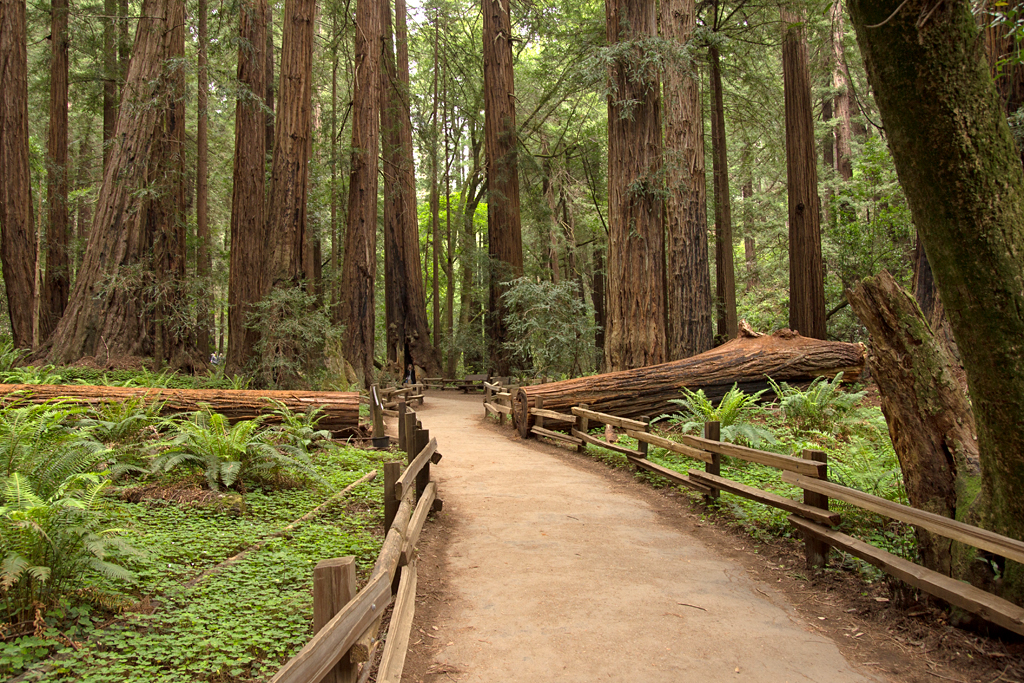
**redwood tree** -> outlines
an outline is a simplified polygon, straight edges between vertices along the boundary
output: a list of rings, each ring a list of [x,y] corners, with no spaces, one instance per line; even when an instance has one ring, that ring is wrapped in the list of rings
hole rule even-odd
[[[606,370],[614,371],[662,363],[667,359],[665,330],[663,204],[661,110],[659,77],[653,67],[646,66],[643,43],[656,35],[656,16],[653,0],[607,0],[607,43],[619,46],[619,55],[610,67],[611,90],[608,99],[609,157],[609,239],[607,259],[607,311],[605,339]]]
[[[379,132],[379,99],[381,48],[383,38],[382,11],[372,0],[357,0],[355,42],[355,73],[352,109],[352,147],[347,230],[345,241],[342,281],[341,320],[345,326],[343,345],[345,356],[364,383],[372,382],[375,323],[374,290],[376,271],[376,251]]]
[[[0,253],[14,343],[19,349],[33,346],[33,312],[35,304],[35,277],[36,243],[33,224],[30,185],[27,83],[26,5],[18,0],[0,0],[0,82],[3,86],[0,95],[0,231]]]
[[[790,327],[804,336],[825,339],[826,324],[823,269],[821,247],[819,201],[817,187],[817,172],[807,46],[803,31],[803,19],[783,7],[780,12],[783,29],[783,62],[789,219],[789,241]]]
[[[241,92],[236,104],[234,166],[231,222],[227,370],[234,373],[241,372],[253,356],[259,339],[259,330],[246,327],[246,319],[263,296],[265,279],[264,246],[266,231],[264,207],[265,168],[265,120],[262,98],[266,92],[267,0],[249,0],[242,4],[239,20],[239,46],[237,76]]]
[[[665,215],[666,255],[667,360],[689,357],[710,349],[712,345],[711,299],[706,218],[706,190],[703,127],[699,87],[690,65],[666,69],[664,79],[665,115],[664,132],[666,178],[668,193]],[[684,46],[691,40],[696,24],[695,0],[662,0],[661,30],[665,39]]]
[[[49,216],[46,245],[46,269],[39,314],[39,339],[44,341],[52,332],[67,306],[70,284],[68,185],[69,166],[68,153],[68,0],[52,0],[51,12],[50,113],[47,147],[47,199]]]
[[[208,213],[208,94],[207,13],[207,0],[198,0],[198,62],[197,129],[196,138],[197,152],[196,175],[196,222],[197,253],[196,274],[204,289],[200,294],[198,303],[196,343],[198,351],[204,359],[210,356],[210,332],[214,326],[209,299],[208,280],[211,270],[210,235]]]
[[[717,334],[728,339],[735,338],[738,332],[738,320],[736,304],[732,227],[731,196],[727,155],[723,90],[721,77],[720,54],[717,45],[711,45],[710,50],[710,72],[712,91],[712,147],[715,209],[716,285]]]
[[[516,122],[510,11],[510,4],[498,0],[482,0],[485,116],[485,153],[486,163],[489,255],[491,259],[489,312],[486,320],[492,372],[500,375],[510,375],[511,365],[509,355],[502,345],[508,337],[506,319],[508,312],[501,296],[505,291],[501,284],[523,275],[523,259],[519,196]]]

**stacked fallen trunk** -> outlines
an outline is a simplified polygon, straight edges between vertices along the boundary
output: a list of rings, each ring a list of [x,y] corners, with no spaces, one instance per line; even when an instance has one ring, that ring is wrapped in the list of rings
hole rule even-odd
[[[279,418],[272,413],[278,406],[269,399],[279,402],[294,412],[303,412],[317,407],[324,411],[318,427],[339,436],[354,432],[358,426],[359,396],[354,392],[271,391],[203,389],[135,388],[79,385],[46,385],[0,384],[0,404],[6,405],[19,400],[40,403],[53,399],[66,398],[92,405],[103,403],[142,399],[148,402],[163,402],[163,415],[196,411],[208,406],[210,410],[225,415],[232,423],[264,415],[268,423],[280,422]]]
[[[711,400],[717,401],[735,384],[748,393],[768,388],[767,378],[790,383],[809,383],[818,376],[832,377],[843,371],[845,381],[857,381],[864,367],[867,355],[864,345],[807,338],[789,330],[782,330],[772,335],[760,335],[745,327],[738,338],[704,353],[689,358],[658,365],[556,382],[521,387],[514,398],[513,413],[517,425],[525,438],[534,422],[529,410],[536,407],[538,398],[542,399],[544,410],[569,413],[571,407],[585,404],[594,410],[622,417],[636,418],[643,416],[653,417],[679,409],[670,400],[681,398],[680,388],[685,387],[694,391],[702,389]],[[547,419],[544,426],[563,430],[571,425]]]

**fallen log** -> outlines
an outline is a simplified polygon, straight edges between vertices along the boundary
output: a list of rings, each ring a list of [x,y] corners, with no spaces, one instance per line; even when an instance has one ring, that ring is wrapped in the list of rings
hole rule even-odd
[[[748,393],[768,388],[767,378],[790,383],[808,383],[818,376],[832,377],[839,372],[844,372],[844,381],[857,381],[867,359],[864,345],[807,338],[787,329],[768,335],[757,334],[744,325],[738,338],[697,356],[658,365],[543,384],[520,387],[514,399],[513,414],[522,436],[526,438],[533,425],[533,416],[528,413],[541,398],[545,410],[568,413],[572,407],[582,404],[593,410],[622,417],[658,416],[679,409],[669,400],[681,398],[680,388],[703,389],[709,399],[717,401],[735,384]],[[545,429],[567,429],[572,425],[545,420]]]
[[[138,388],[79,385],[0,384],[0,405],[7,405],[19,399],[39,404],[49,400],[66,398],[92,405],[138,399],[148,402],[164,402],[162,413],[166,415],[201,410],[206,405],[213,411],[224,415],[233,423],[263,415],[269,424],[281,421],[271,412],[278,407],[268,399],[280,402],[294,412],[304,412],[312,408],[321,408],[324,412],[317,428],[328,430],[335,436],[347,435],[355,431],[358,425],[359,395],[355,392],[274,391],[202,389]]]

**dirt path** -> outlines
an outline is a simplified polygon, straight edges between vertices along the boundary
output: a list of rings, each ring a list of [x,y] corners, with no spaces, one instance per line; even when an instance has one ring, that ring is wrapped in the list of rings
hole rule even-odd
[[[753,581],[744,567],[726,558],[695,535],[698,523],[671,524],[630,486],[572,464],[553,447],[519,440],[484,421],[480,399],[433,392],[418,412],[425,428],[437,437],[444,461],[432,471],[445,505],[438,528],[421,557],[422,573],[441,577],[420,591],[417,624],[404,681],[525,681],[779,681],[877,682],[885,679],[849,664],[832,641],[811,629],[772,584]]]

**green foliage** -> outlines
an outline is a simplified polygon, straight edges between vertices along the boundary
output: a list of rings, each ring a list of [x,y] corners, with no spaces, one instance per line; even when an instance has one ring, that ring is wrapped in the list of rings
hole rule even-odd
[[[61,377],[59,373],[54,372],[56,366],[50,365],[44,366],[30,366],[20,367],[0,374],[0,382],[7,384],[61,384]]]
[[[323,365],[324,346],[330,336],[339,336],[340,330],[332,324],[324,308],[319,305],[315,295],[306,293],[301,287],[273,289],[255,308],[246,323],[248,327],[261,330],[254,367],[250,368],[260,384],[267,387],[292,388],[307,384]]]
[[[101,493],[110,482],[95,474],[74,474],[61,483],[51,495],[44,497],[34,490],[32,478],[15,472],[6,479],[0,513],[0,598],[3,611],[0,620],[14,622],[28,616],[36,605],[48,606],[58,598],[78,588],[85,572],[94,572],[113,580],[128,581],[132,575],[117,561],[118,555],[129,549],[117,535],[120,529],[102,528]]]
[[[806,391],[791,386],[785,382],[777,383],[769,378],[769,382],[773,390],[779,398],[781,409],[787,420],[797,429],[803,431],[815,431],[840,435],[848,434],[855,424],[868,418],[869,413],[858,406],[867,392],[848,393],[843,390],[841,384],[843,373],[839,372],[831,382],[825,377],[817,377]]]
[[[272,412],[280,418],[280,423],[271,429],[279,439],[301,453],[308,453],[310,448],[323,441],[330,439],[331,435],[329,430],[316,430],[317,425],[323,418],[325,414],[322,408],[314,407],[302,412],[294,412],[283,403],[273,399],[269,399],[276,407]]]
[[[508,288],[503,297],[508,313],[506,320],[510,339],[504,345],[519,362],[518,370],[527,374],[577,376],[589,371],[594,353],[594,333],[596,329],[589,306],[580,298],[576,283],[568,281],[557,284],[547,281],[535,281],[524,277],[505,284]],[[532,368],[522,366],[532,361]]]
[[[679,405],[683,411],[670,415],[661,415],[659,419],[666,418],[671,425],[678,426],[683,433],[702,432],[705,422],[720,422],[721,440],[735,443],[748,444],[756,448],[763,443],[773,443],[777,440],[770,431],[752,423],[750,419],[760,412],[757,402],[767,390],[760,391],[752,395],[748,395],[734,384],[716,405],[706,397],[702,388],[695,392],[684,387],[681,391],[684,395],[684,399],[671,399],[670,402]]]
[[[28,354],[25,350],[15,348],[12,340],[8,337],[5,337],[0,340],[0,374],[10,373],[24,358]]]
[[[166,472],[185,464],[200,465],[210,489],[217,490],[221,487],[243,486],[246,478],[265,481],[279,480],[285,471],[316,481],[320,481],[304,451],[288,444],[274,446],[270,439],[270,430],[264,427],[261,419],[243,420],[231,426],[225,416],[207,410],[193,413],[184,418],[174,418],[164,421],[171,432],[170,446],[153,460],[153,470]]]

